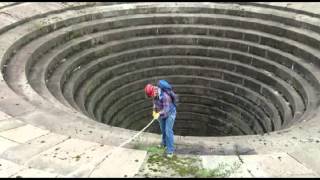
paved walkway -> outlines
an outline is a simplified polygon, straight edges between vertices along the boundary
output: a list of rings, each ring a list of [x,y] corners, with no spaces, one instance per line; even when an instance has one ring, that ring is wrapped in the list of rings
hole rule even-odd
[[[0,177],[15,177],[19,176],[24,177],[132,177],[139,169],[146,155],[146,151],[121,148],[116,151],[111,151],[116,147],[110,146],[73,138],[51,132],[25,123],[1,112],[0,113]],[[107,155],[111,152],[113,152],[101,163],[99,167],[95,166]],[[93,169],[94,171],[90,174]]]
[[[133,177],[138,173],[140,168],[146,164],[147,151],[121,148],[118,151],[111,151],[116,147],[88,141],[72,138],[54,133],[25,123],[12,117],[0,111],[0,177],[99,177]],[[315,177],[319,176],[320,170],[319,162],[311,154],[319,154],[320,149],[308,149],[304,150],[298,149],[291,153],[281,153],[250,155],[231,155],[227,156],[223,155],[216,155],[198,156],[202,161],[203,168],[211,169],[216,168],[219,164],[224,163],[228,165],[232,165],[236,162],[241,164],[240,168],[231,175],[231,177]],[[111,152],[113,152],[97,167],[103,158]]]

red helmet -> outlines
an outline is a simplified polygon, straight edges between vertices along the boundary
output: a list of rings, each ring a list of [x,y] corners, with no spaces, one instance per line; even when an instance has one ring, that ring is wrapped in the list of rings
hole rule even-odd
[[[153,97],[155,93],[154,92],[154,86],[151,84],[147,84],[144,89],[145,92],[148,97]]]

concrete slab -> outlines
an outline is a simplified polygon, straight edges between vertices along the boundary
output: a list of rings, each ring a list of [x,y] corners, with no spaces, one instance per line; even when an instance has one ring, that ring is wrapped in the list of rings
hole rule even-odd
[[[5,131],[11,129],[13,129],[24,125],[27,124],[22,121],[11,118],[10,119],[2,120],[0,122],[0,132]]]
[[[15,17],[21,19],[27,18],[35,15],[38,14],[47,12],[49,10],[55,10],[53,9],[48,9],[43,7],[47,3],[42,4],[42,3],[35,4],[37,3],[25,3],[21,4],[6,8],[4,11],[8,14],[10,14]]]
[[[229,177],[253,177],[248,171],[242,164],[238,156],[234,155],[226,156],[210,155],[208,156],[200,156],[200,158],[202,161],[203,168],[210,169],[214,169],[219,167],[219,165],[227,165],[225,166],[224,166],[226,170],[230,170],[232,166],[233,167],[237,167],[236,165],[240,165],[238,167],[235,171],[231,173]]]
[[[0,154],[3,153],[3,152],[11,147],[13,147],[18,145],[20,144],[9,140],[2,137],[0,137]]]
[[[0,22],[2,22],[0,26],[0,28],[3,28],[18,21],[17,19],[7,14],[1,14],[0,17]]]
[[[57,177],[58,175],[58,174],[46,172],[41,170],[30,168],[27,168],[23,169],[9,177],[14,177],[12,178],[18,177],[22,177],[22,178],[26,177],[30,178],[31,177],[39,177],[48,178]]]
[[[22,164],[34,156],[50,148],[62,142],[69,138],[66,136],[60,135],[58,134],[50,133],[48,134],[40,137],[27,142],[21,145],[10,148],[8,148],[2,155],[1,153],[1,158],[3,158],[14,162],[20,164]]]
[[[320,163],[319,165],[320,159],[320,147],[318,148],[307,148],[295,150],[295,151],[291,153],[287,153],[291,156],[296,160],[303,164],[306,167],[310,169],[311,169],[318,174],[318,178],[320,174]]]
[[[26,165],[30,166],[33,168],[39,169],[48,172],[62,174],[60,175],[65,176],[74,171],[82,165],[88,163],[87,159],[89,159],[88,154],[95,151],[99,145],[99,144],[81,140],[75,139],[70,139],[66,141],[53,147],[35,156],[26,162]]]
[[[11,176],[18,172],[25,167],[22,167],[24,166],[19,165],[7,160],[1,159],[0,160],[0,177],[6,177],[6,178]]]
[[[132,177],[137,173],[145,158],[147,153],[146,151],[120,148],[116,151],[113,151],[113,153],[101,163],[99,167],[96,168],[93,172],[90,177]]]
[[[28,102],[21,97],[18,96],[12,91],[6,87],[2,87],[4,86],[2,84],[0,87],[1,90],[0,95],[3,99],[0,99],[0,111],[2,111],[12,116],[17,116],[25,113],[34,111],[36,108]]]
[[[109,146],[76,139],[70,139],[47,150],[34,157],[27,162],[26,165],[49,172],[53,172],[61,175],[58,177],[87,177],[90,173],[96,166],[114,147]],[[113,152],[109,158],[108,158],[94,171],[90,177],[121,177],[128,176],[126,177],[134,176],[138,171],[146,155],[145,151],[126,149],[121,148],[120,151]]]
[[[1,111],[0,112],[0,121],[7,119],[13,117]]]
[[[113,146],[103,145],[96,145],[88,149],[85,153],[84,152],[80,158],[82,157],[83,158],[82,161],[85,160],[81,165],[66,175],[62,176],[63,177],[88,177],[92,171],[96,168],[97,164],[102,161],[105,156],[114,148]]]
[[[298,175],[300,176],[314,174],[315,176],[315,173],[311,170],[307,168],[287,154],[285,153],[273,153],[275,154],[261,155],[250,155],[240,156],[243,161],[245,164],[244,165],[250,172],[254,177],[294,177]]]
[[[311,178],[320,177],[318,176],[313,173],[311,174],[293,174],[289,177],[300,178],[304,177],[307,178]]]
[[[1,2],[0,4],[0,8],[3,8],[4,6],[13,5],[15,3],[11,2]]]
[[[18,142],[23,143],[35,138],[49,133],[49,131],[41,129],[31,125],[27,124],[28,125],[23,126],[13,129],[1,132],[0,131],[0,136],[2,136],[8,139]]]
[[[312,13],[319,14],[319,12],[317,11],[320,7],[320,5],[319,3],[309,2],[271,2],[258,2],[261,4],[268,4],[273,6],[277,6],[290,8],[298,10],[308,11]]]

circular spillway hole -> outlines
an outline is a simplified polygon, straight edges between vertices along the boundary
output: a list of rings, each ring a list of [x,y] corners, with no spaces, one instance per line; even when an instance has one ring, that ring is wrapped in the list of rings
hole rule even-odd
[[[160,79],[166,79],[171,83],[179,97],[179,101],[174,131],[176,135],[189,136],[235,136],[267,133],[287,128],[299,122],[314,110],[318,104],[319,83],[312,70],[319,68],[318,59],[313,53],[317,51],[316,42],[307,32],[299,30],[300,26],[310,30],[309,25],[293,19],[273,15],[272,9],[267,9],[260,13],[257,8],[228,4],[200,3],[196,6],[186,3],[151,3],[145,5],[137,6],[130,4],[107,6],[100,12],[62,21],[43,28],[25,47],[34,48],[33,55],[27,62],[27,77],[32,87],[41,95],[43,86],[39,84],[39,79],[43,78],[46,87],[57,99],[99,122],[118,127],[134,130],[141,130],[151,119],[152,101],[145,97],[143,89],[147,83],[155,83]],[[159,133],[158,123],[147,131]],[[308,46],[314,49],[304,48]]]

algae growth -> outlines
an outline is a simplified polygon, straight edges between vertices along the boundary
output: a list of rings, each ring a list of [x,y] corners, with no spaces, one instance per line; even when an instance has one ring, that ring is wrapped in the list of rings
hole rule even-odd
[[[145,150],[149,153],[144,167],[140,171],[140,176],[147,177],[197,177],[201,178],[212,177],[227,177],[229,176],[240,167],[240,164],[233,164],[232,166],[225,164],[219,164],[218,168],[210,169],[206,169],[202,167],[201,159],[197,156],[193,155],[175,155],[171,158],[164,156],[165,152],[165,148],[153,146],[144,147],[140,145],[135,147],[138,149]]]

